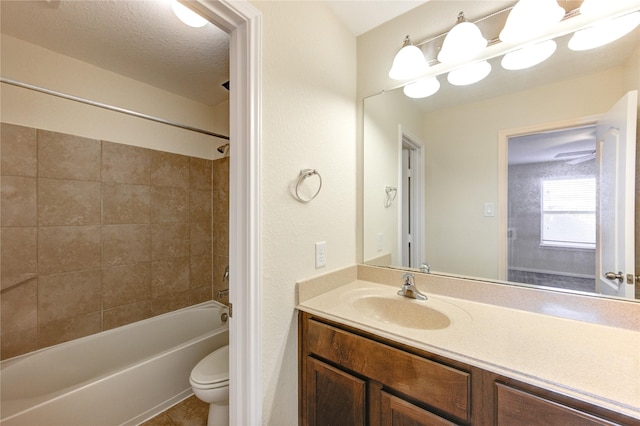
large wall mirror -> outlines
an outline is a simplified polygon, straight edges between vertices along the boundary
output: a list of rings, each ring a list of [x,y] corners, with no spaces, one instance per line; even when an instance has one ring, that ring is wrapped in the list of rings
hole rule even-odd
[[[368,264],[427,270],[437,273],[619,297],[635,298],[633,278],[635,255],[638,216],[635,212],[636,232],[632,226],[615,237],[601,219],[610,214],[620,222],[621,213],[605,213],[603,207],[625,201],[633,207],[637,182],[635,153],[637,121],[612,125],[607,114],[625,104],[634,118],[638,108],[636,91],[640,88],[640,30],[635,30],[612,44],[579,53],[566,48],[570,35],[557,38],[558,50],[550,59],[527,70],[503,71],[498,57],[491,60],[492,72],[485,80],[470,86],[455,87],[446,83],[446,76],[440,76],[441,88],[435,95],[418,100],[405,96],[401,87],[364,98],[364,179],[363,260]],[[623,131],[634,135],[628,156],[610,160],[603,144],[612,132]],[[601,178],[609,161],[630,181],[626,191],[619,194]],[[602,277],[608,271],[617,276]],[[607,259],[611,255],[623,260]]]

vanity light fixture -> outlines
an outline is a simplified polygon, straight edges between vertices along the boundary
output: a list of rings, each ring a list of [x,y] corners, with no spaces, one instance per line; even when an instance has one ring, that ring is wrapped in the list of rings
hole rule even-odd
[[[462,11],[458,16],[456,25],[449,31],[444,40],[442,48],[437,56],[439,62],[447,64],[456,64],[468,61],[477,57],[487,46],[487,40],[483,37],[481,32],[477,25],[466,20]]]
[[[392,67],[388,74],[391,79],[398,80],[407,80],[415,78],[427,72],[429,66],[421,49],[413,45],[408,35],[404,39],[403,45],[399,52],[395,56],[392,65]]]
[[[598,22],[592,26],[575,32],[569,41],[568,46],[571,50],[578,51],[588,50],[608,44],[622,37],[635,29],[640,23],[640,12],[636,11],[616,18]]]
[[[199,28],[205,26],[209,21],[176,0],[171,0],[172,9],[174,13],[182,22],[191,27],[195,28]]]
[[[491,65],[486,61],[481,61],[467,65],[449,72],[447,78],[450,84],[457,86],[464,86],[476,83],[488,76],[491,71]]]
[[[558,5],[557,0],[520,0],[510,12],[504,27],[499,35],[501,41],[509,43],[520,43],[532,40],[548,32],[558,23],[562,20],[565,15],[565,9]]]
[[[553,40],[548,40],[546,41],[530,45],[508,53],[501,59],[501,64],[504,69],[511,70],[520,70],[532,67],[548,59],[557,49],[557,43]]]
[[[436,77],[430,77],[428,78],[421,79],[406,85],[403,87],[403,91],[406,96],[412,98],[425,98],[430,96],[436,93],[440,88],[440,83]]]

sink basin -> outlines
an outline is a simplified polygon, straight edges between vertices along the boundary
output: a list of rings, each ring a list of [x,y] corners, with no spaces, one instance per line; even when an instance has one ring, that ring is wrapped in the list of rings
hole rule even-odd
[[[429,301],[418,301],[406,298],[397,298],[374,296],[364,296],[356,299],[352,301],[352,306],[361,313],[378,321],[397,325],[402,327],[418,329],[433,330],[447,328],[451,323],[449,317],[441,312],[428,306]]]

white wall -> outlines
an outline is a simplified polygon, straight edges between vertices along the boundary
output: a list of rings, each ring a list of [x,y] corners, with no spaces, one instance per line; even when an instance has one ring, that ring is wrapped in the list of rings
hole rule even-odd
[[[263,13],[262,172],[262,242],[263,378],[263,423],[273,425],[297,425],[298,386],[297,363],[297,318],[295,310],[295,283],[299,280],[355,264],[356,191],[355,187],[356,87],[356,40],[321,1],[257,1],[253,4]],[[316,168],[323,177],[323,187],[316,199],[305,205],[297,201],[290,194],[302,168]],[[327,267],[315,269],[313,244],[318,241],[327,241]]]
[[[229,135],[229,106],[227,101],[213,108],[135,80],[111,72],[3,34],[1,40],[1,73],[4,78],[12,79],[142,113],[223,134]],[[98,108],[13,86],[1,84],[1,118],[4,122],[103,140],[198,157],[212,159],[217,157],[216,147],[227,142],[222,139]]]

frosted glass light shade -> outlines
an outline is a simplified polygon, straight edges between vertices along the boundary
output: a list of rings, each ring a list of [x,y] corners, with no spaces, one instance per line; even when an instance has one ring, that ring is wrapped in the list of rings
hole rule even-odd
[[[488,76],[491,71],[491,65],[486,61],[483,61],[475,63],[450,71],[447,78],[450,84],[457,86],[463,86],[472,84],[482,80],[483,79]]]
[[[407,80],[415,78],[427,72],[429,66],[423,53],[420,48],[412,45],[408,36],[407,36],[401,49],[394,58],[391,69],[388,74],[391,79],[398,80]]]
[[[637,11],[614,19],[610,19],[597,23],[593,26],[576,32],[569,41],[568,46],[571,50],[578,51],[588,50],[608,44],[622,37],[635,29],[640,23],[640,12]]]
[[[204,18],[182,4],[176,0],[172,0],[171,3],[174,14],[184,23],[189,26],[196,28],[202,27],[208,23],[209,21]]]
[[[479,28],[471,22],[464,21],[456,24],[449,32],[446,36],[441,49],[437,57],[439,62],[447,64],[455,64],[465,62],[475,58],[487,47],[487,40],[483,37]]]
[[[615,6],[615,2],[611,0],[584,0],[579,9],[581,14],[591,17],[598,17],[602,16],[612,9],[612,6]]]
[[[404,86],[403,91],[405,95],[411,98],[424,98],[432,95],[436,93],[440,88],[440,84],[436,77],[432,77],[428,78],[422,79]]]
[[[500,40],[509,43],[520,43],[525,41],[532,40],[543,35],[552,29],[554,25],[560,22],[565,14],[565,10],[559,6],[557,0],[520,0],[513,8],[509,14],[506,23],[499,36]]]
[[[506,54],[502,59],[501,62],[502,67],[508,70],[519,70],[529,68],[542,62],[549,58],[557,49],[557,43],[553,40],[548,40],[543,42],[531,45]]]

